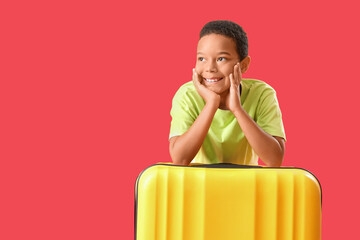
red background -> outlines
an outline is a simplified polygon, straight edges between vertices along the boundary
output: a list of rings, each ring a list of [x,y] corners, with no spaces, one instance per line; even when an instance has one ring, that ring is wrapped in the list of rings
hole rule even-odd
[[[0,171],[0,239],[133,239],[134,211],[134,185],[137,175],[150,164],[170,161],[168,150],[171,99],[180,85],[190,80],[195,61],[195,51],[200,29],[207,21],[219,19],[233,20],[245,28],[249,39],[249,54],[252,58],[250,69],[243,77],[262,79],[272,85],[277,91],[288,140],[284,165],[306,168],[318,177],[323,187],[323,239],[358,239],[359,196],[357,192],[359,180],[358,136],[359,132],[358,96],[359,92],[358,58],[359,54],[359,7],[355,0],[333,1],[199,1],[195,2],[149,1],[9,1],[0,3],[1,44],[0,49],[1,162]]]

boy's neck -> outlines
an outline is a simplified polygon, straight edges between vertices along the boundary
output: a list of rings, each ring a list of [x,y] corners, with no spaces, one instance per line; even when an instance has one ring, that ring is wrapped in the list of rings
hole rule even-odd
[[[225,91],[224,93],[220,94],[220,104],[218,108],[222,110],[229,110],[227,106],[226,105],[226,100],[228,93],[229,95],[230,90]],[[242,90],[242,86],[240,83],[239,87],[240,95],[241,97]]]
[[[225,91],[224,93],[220,94],[220,104],[218,108],[222,110],[229,110],[227,106],[226,105],[226,100],[228,93],[229,95],[229,90]]]

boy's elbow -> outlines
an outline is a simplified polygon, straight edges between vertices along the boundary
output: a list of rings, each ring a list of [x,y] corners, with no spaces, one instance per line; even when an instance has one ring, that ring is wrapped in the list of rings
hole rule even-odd
[[[170,154],[172,161],[174,165],[184,165],[186,166],[190,164],[191,160],[190,161],[176,154],[172,151],[170,149]]]
[[[277,158],[270,160],[266,162],[265,162],[268,167],[281,167],[283,160],[283,155],[278,156]]]
[[[185,160],[183,160],[171,159],[173,160],[173,164],[176,165],[181,165],[188,166],[190,162]]]
[[[174,165],[190,165],[188,164],[192,161],[191,160],[189,161],[179,154],[179,150],[178,152],[176,148],[175,150],[175,143],[178,137],[177,135],[176,137],[172,137],[170,140],[169,147],[169,151],[172,161]]]
[[[281,167],[281,162],[279,163],[271,163],[266,166],[270,167]]]
[[[189,164],[191,161],[192,160],[188,161],[188,160],[183,158],[180,156],[179,156],[171,151],[170,152],[171,158],[174,165],[185,165],[185,166],[189,165]]]
[[[264,160],[266,161],[262,161],[269,167],[281,167],[281,166],[283,162],[285,151],[285,143],[283,138],[278,137],[274,137],[277,141],[278,142],[277,146],[273,149],[273,151],[267,153],[264,157]]]

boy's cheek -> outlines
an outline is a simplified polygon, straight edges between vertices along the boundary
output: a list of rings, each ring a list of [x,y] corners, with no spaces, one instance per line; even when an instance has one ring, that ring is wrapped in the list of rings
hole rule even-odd
[[[224,86],[225,84],[226,89],[229,89],[231,85],[229,76],[228,76],[224,79],[225,81]]]

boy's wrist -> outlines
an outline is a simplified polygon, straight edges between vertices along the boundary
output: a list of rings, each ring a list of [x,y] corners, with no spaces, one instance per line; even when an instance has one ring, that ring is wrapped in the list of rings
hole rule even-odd
[[[232,111],[235,117],[237,118],[243,116],[245,113],[246,115],[246,112],[241,105],[239,106],[235,109]]]
[[[220,104],[220,100],[212,100],[214,101],[210,101],[206,102],[205,106],[207,106],[212,109],[215,109],[215,111],[217,110]]]
[[[204,98],[203,96],[203,98],[206,104],[207,105],[216,106],[218,108],[220,104],[221,100],[220,96],[215,93],[214,93],[210,95],[209,95]]]

